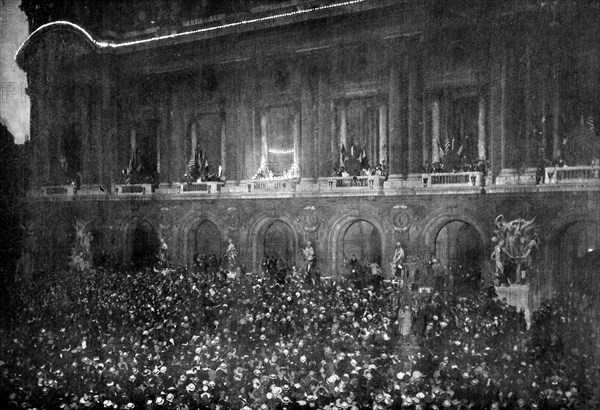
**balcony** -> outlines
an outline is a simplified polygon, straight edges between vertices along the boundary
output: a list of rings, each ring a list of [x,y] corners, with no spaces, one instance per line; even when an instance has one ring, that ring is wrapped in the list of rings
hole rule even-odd
[[[380,176],[358,176],[356,177],[334,177],[318,178],[317,183],[320,191],[342,191],[346,190],[351,191],[357,191],[382,190],[383,188],[384,177]]]
[[[423,188],[432,188],[465,187],[480,187],[484,185],[484,177],[483,172],[458,172],[454,173],[438,173],[422,174]]]
[[[552,167],[545,167],[545,184],[580,184],[597,183],[600,179],[600,165],[594,165],[590,166],[574,166]]]

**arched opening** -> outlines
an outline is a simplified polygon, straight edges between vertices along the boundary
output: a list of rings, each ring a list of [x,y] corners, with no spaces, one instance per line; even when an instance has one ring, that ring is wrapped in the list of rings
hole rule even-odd
[[[478,231],[470,224],[459,220],[455,220],[444,225],[437,235],[435,241],[435,257],[442,266],[446,266],[454,269],[461,268],[469,270],[480,270],[481,266],[481,258],[483,249]]]
[[[350,260],[354,257],[357,261],[366,266],[374,262],[381,266],[382,260],[382,250],[381,235],[375,226],[369,222],[363,220],[359,220],[352,223],[345,232],[343,238],[343,245],[342,250],[344,259]]]
[[[159,238],[153,226],[148,221],[142,221],[135,229],[132,236],[132,248],[131,260],[134,266],[141,267],[152,265],[155,261],[157,256],[160,244]]]
[[[286,223],[282,221],[275,221],[266,230],[264,238],[264,253],[263,257],[279,259],[283,263],[284,267],[290,267],[295,265],[297,246],[295,242],[295,236],[291,227]]]
[[[572,283],[581,287],[581,289],[589,288],[600,281],[597,271],[600,264],[600,228],[597,222],[591,221],[580,221],[572,224],[565,229],[564,233],[560,236],[556,252],[554,252],[555,263],[554,264],[555,274],[560,282]]]
[[[212,222],[207,220],[200,223],[195,233],[195,241],[194,254],[203,255],[207,257],[213,257],[220,261],[223,255],[222,241],[221,234],[217,226]]]

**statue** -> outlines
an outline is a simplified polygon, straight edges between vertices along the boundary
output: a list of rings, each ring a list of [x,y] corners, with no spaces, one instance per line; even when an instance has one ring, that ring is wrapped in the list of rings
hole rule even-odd
[[[535,218],[528,220],[522,218],[518,218],[509,222],[505,222],[503,215],[498,215],[495,220],[496,229],[492,242],[496,245],[491,257],[496,263],[496,274],[500,279],[504,279],[510,284],[511,280],[523,284],[526,282],[527,271],[531,268],[533,262],[532,251],[538,247],[539,237],[536,226],[534,224]],[[511,262],[514,267],[514,273],[509,275],[505,272],[506,262]]]
[[[307,241],[306,246],[302,251],[304,255],[304,265],[306,272],[310,275],[312,267],[313,267],[315,258],[315,254],[314,250],[310,241]]]
[[[90,220],[86,222],[78,218],[73,225],[75,227],[76,233],[75,243],[72,249],[71,260],[69,266],[80,272],[84,271],[90,268],[92,264],[91,246],[91,242],[93,238],[91,232],[85,228],[92,221]]]
[[[405,253],[402,247],[401,242],[397,242],[396,247],[391,265],[391,272],[392,276],[398,276],[398,270],[401,277],[402,275],[403,267],[402,263],[405,257]]]
[[[231,238],[228,238],[228,243],[225,254],[226,270],[232,273],[236,271],[238,267],[238,257],[237,250]]]
[[[404,337],[409,337],[411,333],[412,323],[412,313],[411,308],[406,304],[403,309],[401,307],[398,315],[400,328],[400,334]]]
[[[160,238],[159,254],[158,256],[159,262],[163,263],[163,264],[167,262],[168,260],[168,247],[166,242],[164,238]]]

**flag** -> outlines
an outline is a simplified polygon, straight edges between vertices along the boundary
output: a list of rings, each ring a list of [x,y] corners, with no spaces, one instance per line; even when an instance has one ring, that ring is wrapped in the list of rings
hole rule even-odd
[[[586,121],[586,128],[590,131],[594,133],[595,133],[595,127],[594,118],[591,114],[587,116]]]
[[[443,151],[445,155],[446,154],[451,151],[451,143],[450,139],[446,138],[444,145]]]
[[[340,166],[344,166],[344,159],[346,155],[346,150],[344,145],[342,142],[341,146],[340,155]]]
[[[364,149],[363,149],[360,154],[359,157],[361,168],[367,168],[368,166],[367,156],[366,155]]]
[[[196,159],[194,155],[191,160],[190,160],[188,164],[188,168],[191,169],[195,168],[196,164]]]

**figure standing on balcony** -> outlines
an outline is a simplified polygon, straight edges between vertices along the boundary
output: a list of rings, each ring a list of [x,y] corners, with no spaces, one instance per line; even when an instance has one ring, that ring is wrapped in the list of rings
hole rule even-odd
[[[401,242],[397,242],[396,247],[391,265],[391,272],[393,277],[403,276],[403,267],[402,263],[404,259],[405,255],[404,249],[402,247]]]

